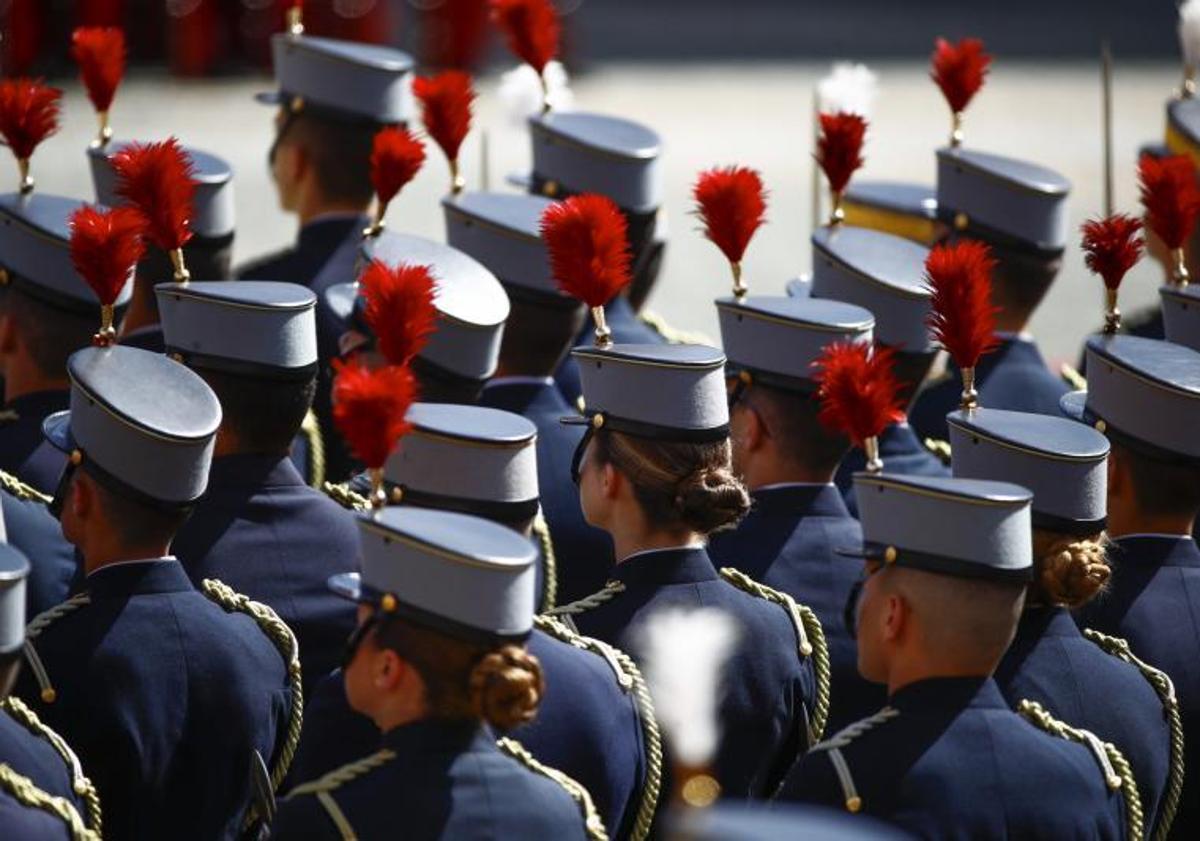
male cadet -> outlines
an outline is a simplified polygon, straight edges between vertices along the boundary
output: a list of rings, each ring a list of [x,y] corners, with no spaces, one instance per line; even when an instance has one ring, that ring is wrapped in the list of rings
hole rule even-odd
[[[59,524],[47,507],[51,497],[5,474],[0,473],[0,541],[9,544],[28,558],[34,558],[24,589],[27,615],[35,615],[63,601],[67,596],[76,573],[77,561],[74,547],[63,538]]]
[[[1066,737],[1094,741],[1090,734],[1062,729],[1059,739],[1038,731],[1008,707],[991,676],[1013,636],[1031,569],[1030,497],[1022,487],[995,482],[860,473],[855,477],[864,533],[865,582],[857,609],[858,664],[864,677],[887,686],[888,705],[813,748],[790,773],[780,799],[819,803],[882,818],[922,837],[1057,839],[1064,837],[1122,839],[1122,794],[1136,802],[1137,794],[1123,757],[1109,746],[1071,744]],[[1123,771],[1123,792],[1108,789],[1114,767]],[[1031,720],[1043,720],[1043,710],[1029,708]]]
[[[359,537],[351,516],[323,494],[308,486],[288,456],[289,447],[312,403],[318,367],[314,293],[296,284],[263,281],[162,283],[156,289],[166,351],[198,373],[220,399],[222,411],[206,493],[177,535],[172,548],[195,586],[212,577],[273,608],[297,635],[306,690],[338,665],[344,641],[354,626],[354,613],[324,585],[330,575],[357,569]]]
[[[17,694],[76,749],[102,797],[106,838],[235,838],[242,829],[255,791],[270,796],[263,763],[270,763],[273,782],[282,778],[298,730],[301,700],[294,636],[268,607],[250,603],[217,581],[195,590],[170,550],[174,535],[204,491],[221,411],[217,398],[198,376],[165,356],[113,345],[79,350],[68,361],[71,389],[70,409],[46,419],[46,437],[63,452],[65,464],[54,501],[66,537],[80,550],[84,579],[80,593],[32,621],[27,655],[32,669],[19,682]]]
[[[510,308],[496,372],[480,396],[480,404],[524,415],[537,426],[538,479],[544,515],[550,530],[556,556],[564,560],[558,571],[558,602],[574,601],[602,587],[612,567],[612,545],[608,535],[584,522],[575,485],[570,480],[569,464],[583,432],[559,421],[573,411],[553,380],[585,320],[585,308],[578,300],[561,292],[551,273],[547,251],[540,235],[540,219],[550,200],[536,196],[467,192],[443,199],[448,242],[492,269],[509,295]]]
[[[75,755],[62,739],[42,723],[20,700],[9,696],[20,668],[25,632],[25,592],[31,568],[25,556],[4,542],[0,532],[0,823],[7,837],[24,839],[99,838],[99,802],[91,782],[83,774]],[[88,829],[97,831],[97,835],[85,836]]]
[[[1063,398],[1063,411],[1103,432],[1112,444],[1108,473],[1108,526],[1113,573],[1106,594],[1077,613],[1079,625],[1125,639],[1142,660],[1166,672],[1173,682],[1183,721],[1186,777],[1172,837],[1189,838],[1200,832],[1200,735],[1200,553],[1192,527],[1200,511],[1200,391],[1200,352],[1178,344],[1130,336],[1096,335],[1087,341],[1088,391],[1072,393]],[[1165,312],[1168,330],[1173,319]]]
[[[547,685],[535,720],[508,732],[540,760],[584,784],[613,838],[643,838],[658,800],[659,755],[653,717],[638,668],[622,652],[597,641],[579,636],[557,621],[538,619],[529,640],[529,650],[541,662]],[[484,407],[416,402],[405,416],[412,428],[383,466],[384,487],[389,505],[466,513],[504,525],[528,538],[539,505],[538,432],[532,422],[516,414]],[[340,670],[317,686],[307,708],[304,734],[292,779],[310,779],[377,749],[380,735],[373,723],[349,709]],[[354,496],[341,494],[350,503]]]

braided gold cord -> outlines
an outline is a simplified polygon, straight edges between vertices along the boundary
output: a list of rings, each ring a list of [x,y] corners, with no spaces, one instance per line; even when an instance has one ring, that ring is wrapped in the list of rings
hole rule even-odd
[[[52,496],[46,494],[19,479],[10,473],[0,470],[0,489],[22,501],[33,501],[43,504],[49,504],[52,500]]]
[[[743,591],[781,606],[789,616],[797,633],[800,657],[812,657],[817,692],[810,726],[809,745],[819,742],[823,737],[829,714],[831,693],[831,666],[827,641],[820,622],[815,613],[808,607],[797,602],[789,595],[756,581],[735,568],[726,567],[719,570],[723,579]]]
[[[27,730],[50,744],[62,758],[70,771],[73,789],[83,799],[87,812],[87,825],[98,834],[102,834],[102,813],[98,793],[93,783],[83,772],[81,762],[62,736],[40,720],[35,712],[15,696],[9,696],[0,703],[0,708]]]
[[[544,632],[558,639],[603,657],[611,663],[615,662],[619,671],[619,682],[623,691],[632,691],[638,708],[640,723],[645,741],[646,763],[646,775],[635,820],[629,836],[630,841],[643,841],[648,837],[658,806],[662,785],[663,753],[662,738],[651,695],[639,668],[625,652],[602,641],[575,633],[563,623],[549,616],[535,616],[535,625]]]
[[[952,457],[952,451],[950,443],[944,440],[932,438],[925,438],[922,443],[926,450],[939,459],[942,464],[947,466],[950,465]]]
[[[1087,380],[1080,371],[1068,363],[1062,363],[1059,371],[1061,378],[1072,390],[1081,391],[1087,391]]]
[[[602,589],[598,591],[573,602],[545,611],[545,615],[553,617],[578,615],[610,601],[625,590],[625,583],[615,580],[609,580]]]
[[[325,484],[326,469],[325,448],[322,432],[319,421],[314,411],[310,407],[301,424],[300,431],[304,436],[308,445],[309,466],[309,476],[306,477],[311,487],[321,489]]]
[[[1104,752],[1120,779],[1120,786],[1126,808],[1127,834],[1129,841],[1141,841],[1144,837],[1144,817],[1139,794],[1132,771],[1123,754],[1110,743],[1102,743]],[[1096,738],[1086,731],[1071,726],[1051,716],[1039,703],[1022,699],[1017,708],[1018,713],[1040,729],[1052,735],[1088,746]]]
[[[532,525],[533,533],[537,539],[541,551],[543,566],[543,586],[541,611],[547,611],[555,607],[558,587],[557,572],[557,560],[549,527],[540,509]]]
[[[299,741],[303,719],[303,696],[301,680],[301,668],[298,656],[298,646],[293,632],[270,607],[238,593],[221,581],[214,579],[203,579],[201,588],[204,595],[228,612],[240,612],[250,615],[279,651],[287,667],[291,702],[291,714],[289,719],[286,739],[271,775],[272,789],[277,791],[288,771]]]
[[[603,823],[586,788],[565,773],[539,762],[518,742],[509,738],[497,739],[497,746],[505,753],[532,771],[553,780],[565,790],[578,805],[583,815],[586,834],[593,841],[607,841],[608,837]]]
[[[360,777],[396,758],[395,752],[389,749],[383,749],[362,759],[354,761],[331,771],[312,781],[295,786],[284,799],[290,800],[297,796],[335,790],[346,783]]]
[[[1107,653],[1135,666],[1155,691],[1161,700],[1170,729],[1170,759],[1167,791],[1161,809],[1161,817],[1154,831],[1153,841],[1165,841],[1177,814],[1185,773],[1183,730],[1178,702],[1173,684],[1169,676],[1137,657],[1132,651],[1127,641],[1092,629],[1084,629],[1083,634]]]
[[[324,493],[337,503],[352,511],[366,511],[370,509],[370,501],[364,496],[350,489],[346,483],[337,483],[325,482],[321,488]]]
[[[712,339],[703,333],[696,331],[689,331],[671,326],[662,315],[650,310],[642,310],[638,315],[638,320],[649,327],[669,344],[694,344],[710,346],[714,345]]]
[[[0,787],[25,806],[43,811],[60,819],[65,823],[74,841],[100,841],[100,835],[86,826],[74,806],[66,799],[52,795],[40,789],[27,777],[20,774],[4,763],[0,763]]]

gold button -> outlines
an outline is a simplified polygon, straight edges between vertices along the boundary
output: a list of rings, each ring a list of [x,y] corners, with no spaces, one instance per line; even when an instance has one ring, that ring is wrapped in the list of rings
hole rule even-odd
[[[1097,431],[1101,433],[1106,433],[1107,425],[1105,421],[1101,419],[1099,419],[1095,422],[1094,427]]]
[[[890,564],[896,562],[898,552],[894,546],[889,546],[885,548],[884,557],[885,562]]]
[[[397,601],[394,595],[387,593],[382,596],[380,604],[382,610],[387,613],[391,613],[395,611],[397,606]]]
[[[592,416],[591,421],[591,426],[595,429],[599,429],[603,427],[604,423],[604,418],[602,414],[597,414]]]
[[[749,371],[743,370],[738,373],[739,380],[743,383],[747,385],[751,384],[753,379],[752,375]]]
[[[50,704],[56,702],[56,692],[52,687],[47,687],[41,691],[41,698],[45,703]]]
[[[82,452],[78,449],[74,449],[69,456],[69,460],[72,465],[77,466],[82,463],[83,457]]]
[[[959,211],[954,218],[954,226],[956,230],[961,231],[965,230],[968,228],[970,220],[968,215],[964,212]]]
[[[403,499],[403,489],[397,486],[392,488],[390,496],[390,500],[392,504],[400,504]]]
[[[861,797],[855,796],[847,799],[845,803],[847,810],[852,813],[857,813],[861,810],[862,804]]]
[[[552,180],[548,180],[543,183],[542,191],[543,195],[553,198],[557,196],[560,190],[560,187],[557,181]]]

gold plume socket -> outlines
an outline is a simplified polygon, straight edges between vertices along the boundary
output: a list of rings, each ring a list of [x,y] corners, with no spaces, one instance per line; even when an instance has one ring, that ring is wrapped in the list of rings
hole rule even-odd
[[[1187,267],[1186,260],[1185,250],[1182,248],[1173,249],[1171,253],[1173,264],[1171,275],[1171,280],[1173,284],[1179,287],[1186,287],[1190,280],[1190,273]]]
[[[114,325],[114,305],[101,305],[101,325],[99,330],[93,337],[92,341],[94,346],[101,347],[110,347],[116,342],[116,331]]]
[[[1121,313],[1118,307],[1118,289],[1106,289],[1106,297],[1107,309],[1105,317],[1105,324],[1103,330],[1104,334],[1110,335],[1118,332],[1121,326]]]
[[[952,116],[952,131],[950,137],[950,144],[951,148],[958,148],[962,146],[964,138],[963,125],[963,116],[962,112],[954,112]]]
[[[466,186],[465,177],[462,175],[457,158],[449,160],[449,165],[451,177],[451,194],[456,196],[462,193]]]
[[[960,405],[960,409],[967,411],[973,410],[979,407],[978,397],[978,393],[976,389],[976,373],[974,367],[964,367],[961,372],[962,374],[963,385]]]
[[[1180,90],[1178,96],[1179,99],[1189,99],[1194,97],[1196,92],[1196,68],[1190,63],[1185,63],[1183,77]]]
[[[289,36],[297,37],[303,35],[305,31],[303,20],[303,15],[302,2],[298,1],[286,11],[286,24]]]
[[[382,468],[370,468],[368,472],[371,486],[371,491],[369,497],[370,504],[372,511],[379,512],[387,505],[387,495],[384,488],[384,477]]]
[[[363,237],[369,239],[373,239],[379,236],[385,228],[385,218],[388,206],[388,202],[379,202],[374,220],[368,227],[363,230]]]
[[[828,224],[831,227],[836,227],[842,224],[845,219],[845,211],[843,205],[843,191],[831,191],[831,203],[832,207]]]
[[[605,314],[603,305],[590,308],[595,324],[594,339],[596,347],[602,349],[611,349],[613,345],[612,333],[606,321]]]
[[[707,808],[713,805],[719,797],[721,792],[721,787],[718,781],[708,773],[695,773],[687,777],[680,790],[680,797],[687,806],[695,808]]]
[[[108,111],[97,111],[98,127],[98,133],[96,138],[91,144],[93,148],[105,148],[111,140],[113,136],[113,132],[109,123],[109,118]]]
[[[882,472],[883,468],[883,462],[880,456],[879,442],[877,436],[871,436],[864,439],[863,444],[863,448],[866,460],[865,468],[868,473],[877,474]]]
[[[30,172],[30,160],[27,158],[22,158],[17,160],[20,178],[19,191],[21,195],[27,195],[33,191],[35,186],[35,182]]]
[[[742,266],[740,262],[731,262],[730,264],[733,281],[732,293],[737,301],[740,302],[745,298],[748,293],[748,287],[743,279]]]
[[[169,251],[169,256],[173,270],[173,278],[175,282],[182,284],[187,284],[190,280],[190,272],[186,267],[184,255],[182,248],[176,248]]]

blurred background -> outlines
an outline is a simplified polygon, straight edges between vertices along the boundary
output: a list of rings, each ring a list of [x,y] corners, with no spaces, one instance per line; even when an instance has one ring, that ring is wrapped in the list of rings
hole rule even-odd
[[[745,261],[747,280],[757,293],[779,292],[788,279],[808,270],[812,214],[812,126],[815,86],[834,60],[864,61],[880,78],[861,177],[933,181],[934,151],[948,136],[950,115],[927,70],[934,37],[980,36],[995,57],[987,84],[965,116],[967,146],[1038,161],[1072,180],[1072,225],[1104,210],[1099,45],[1107,38],[1114,54],[1114,208],[1138,212],[1135,167],[1138,146],[1164,137],[1164,107],[1181,76],[1173,0],[841,0],[561,0],[566,65],[576,108],[620,114],[655,127],[664,140],[669,245],[664,275],[648,305],[675,326],[717,335],[711,299],[728,291],[727,268],[719,252],[696,233],[689,188],[699,169],[732,162],[758,168],[771,191],[767,226],[756,236]],[[67,53],[71,30],[77,25],[116,25],[126,30],[130,67],[110,115],[120,139],[160,139],[170,134],[227,158],[234,166],[239,227],[234,251],[239,261],[289,243],[296,223],[278,209],[266,162],[273,113],[254,102],[253,93],[270,87],[270,35],[283,29],[285,0],[0,0],[0,61],[6,74],[44,76],[65,90],[62,131],[40,147],[32,166],[41,190],[90,198],[85,150],[96,124]],[[307,0],[304,18],[308,34],[398,45],[414,54],[420,70],[462,66],[477,73],[476,119],[461,157],[469,185],[503,189],[505,176],[528,167],[527,133],[499,93],[501,74],[514,66],[488,20],[486,0]],[[1087,272],[1075,247],[1032,328],[1053,361],[1074,361],[1082,338],[1101,323],[1101,283]],[[421,176],[391,205],[391,226],[440,240],[443,236],[439,199],[449,183],[443,162],[433,147]],[[1123,310],[1154,301],[1162,269],[1146,258],[1121,288]],[[17,184],[15,163],[0,174]]]

